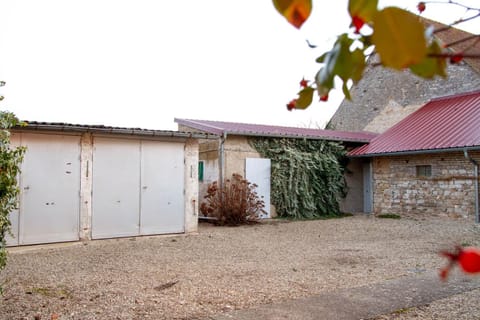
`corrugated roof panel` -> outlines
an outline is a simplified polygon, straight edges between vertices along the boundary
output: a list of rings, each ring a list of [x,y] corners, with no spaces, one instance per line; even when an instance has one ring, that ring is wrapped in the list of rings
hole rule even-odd
[[[410,115],[382,134],[372,139],[369,144],[350,151],[349,156],[366,156],[413,151],[447,149],[480,146],[480,91],[434,99],[415,112]]]
[[[175,119],[176,123],[206,132],[217,134],[229,134],[272,137],[292,137],[318,139],[355,142],[368,142],[378,134],[367,132],[354,132],[318,129],[291,127],[253,124],[203,120],[179,119]]]

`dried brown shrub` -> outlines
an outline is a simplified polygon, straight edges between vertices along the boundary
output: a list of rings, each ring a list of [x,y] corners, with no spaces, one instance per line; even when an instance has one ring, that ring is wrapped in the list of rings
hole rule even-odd
[[[251,183],[238,174],[233,174],[231,179],[226,179],[223,184],[221,191],[217,180],[208,186],[207,194],[200,207],[201,213],[205,216],[216,218],[216,223],[222,225],[238,225],[245,224],[257,221],[261,215],[266,213],[264,209],[265,205],[263,200],[259,197],[256,191],[257,185]]]

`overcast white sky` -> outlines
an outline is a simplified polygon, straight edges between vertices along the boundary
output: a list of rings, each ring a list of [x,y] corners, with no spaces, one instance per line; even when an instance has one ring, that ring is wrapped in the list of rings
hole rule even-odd
[[[0,91],[6,98],[0,105],[0,109],[14,111],[21,119],[28,120],[85,124],[99,124],[156,129],[176,129],[173,117],[294,126],[323,126],[335,111],[343,97],[340,90],[331,95],[328,103],[314,103],[307,111],[287,112],[285,104],[296,96],[302,76],[311,80],[319,67],[313,60],[330,47],[338,34],[348,31],[349,19],[346,9],[348,0],[332,1],[314,0],[314,13],[300,31],[291,26],[274,10],[271,0],[194,0],[172,1],[145,0],[0,0],[0,79],[8,83]],[[463,15],[465,11],[453,12],[453,6],[434,5],[442,11],[429,7],[426,12],[427,17],[447,23],[453,22]],[[414,10],[417,0],[385,1],[381,5],[393,4]],[[472,24],[463,27],[478,34],[480,26],[478,19]],[[479,0],[465,0],[464,3],[479,7]],[[318,46],[314,51],[307,46],[306,39]]]

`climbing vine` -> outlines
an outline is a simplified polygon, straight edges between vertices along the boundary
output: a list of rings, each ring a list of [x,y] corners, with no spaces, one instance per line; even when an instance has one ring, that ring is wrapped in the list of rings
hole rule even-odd
[[[18,204],[17,199],[19,192],[17,181],[17,177],[20,171],[20,166],[26,149],[23,147],[12,148],[10,145],[10,133],[9,129],[15,126],[24,124],[12,113],[5,111],[0,111],[0,271],[6,266],[6,235],[10,232],[11,224],[9,217],[10,212],[18,208]]]
[[[344,148],[338,143],[316,140],[290,139],[262,139],[258,138],[251,140],[251,145],[264,157],[271,159],[271,200],[275,207],[279,216],[300,219],[310,219],[341,214],[340,213],[338,200],[346,195],[346,183],[344,177],[344,167],[342,161],[346,152]]]

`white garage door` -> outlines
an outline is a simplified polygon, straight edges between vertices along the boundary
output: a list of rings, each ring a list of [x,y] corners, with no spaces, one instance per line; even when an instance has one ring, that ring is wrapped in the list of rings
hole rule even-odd
[[[177,143],[101,138],[95,138],[94,143],[93,166],[93,202],[92,225],[92,237],[96,239],[127,236],[184,232],[184,143]]]
[[[144,235],[150,234],[173,233],[179,233],[184,231],[184,145],[179,143],[163,143],[148,141],[142,141],[141,146],[142,154],[141,179],[142,183],[141,198],[141,228],[140,233]]]
[[[18,245],[79,240],[79,222],[80,204],[79,200],[80,180],[80,137],[74,136],[31,134],[24,133],[15,135],[12,141],[14,145],[22,145],[28,147],[21,167],[20,184],[20,207],[18,213],[12,212],[12,231],[15,237],[9,240],[8,245]]]
[[[139,196],[140,174],[140,151],[139,142],[134,140],[123,140],[117,139],[97,138],[94,142],[93,165],[93,193],[92,202],[93,206],[92,221],[92,238],[99,238],[116,237],[138,235],[139,225]]]

